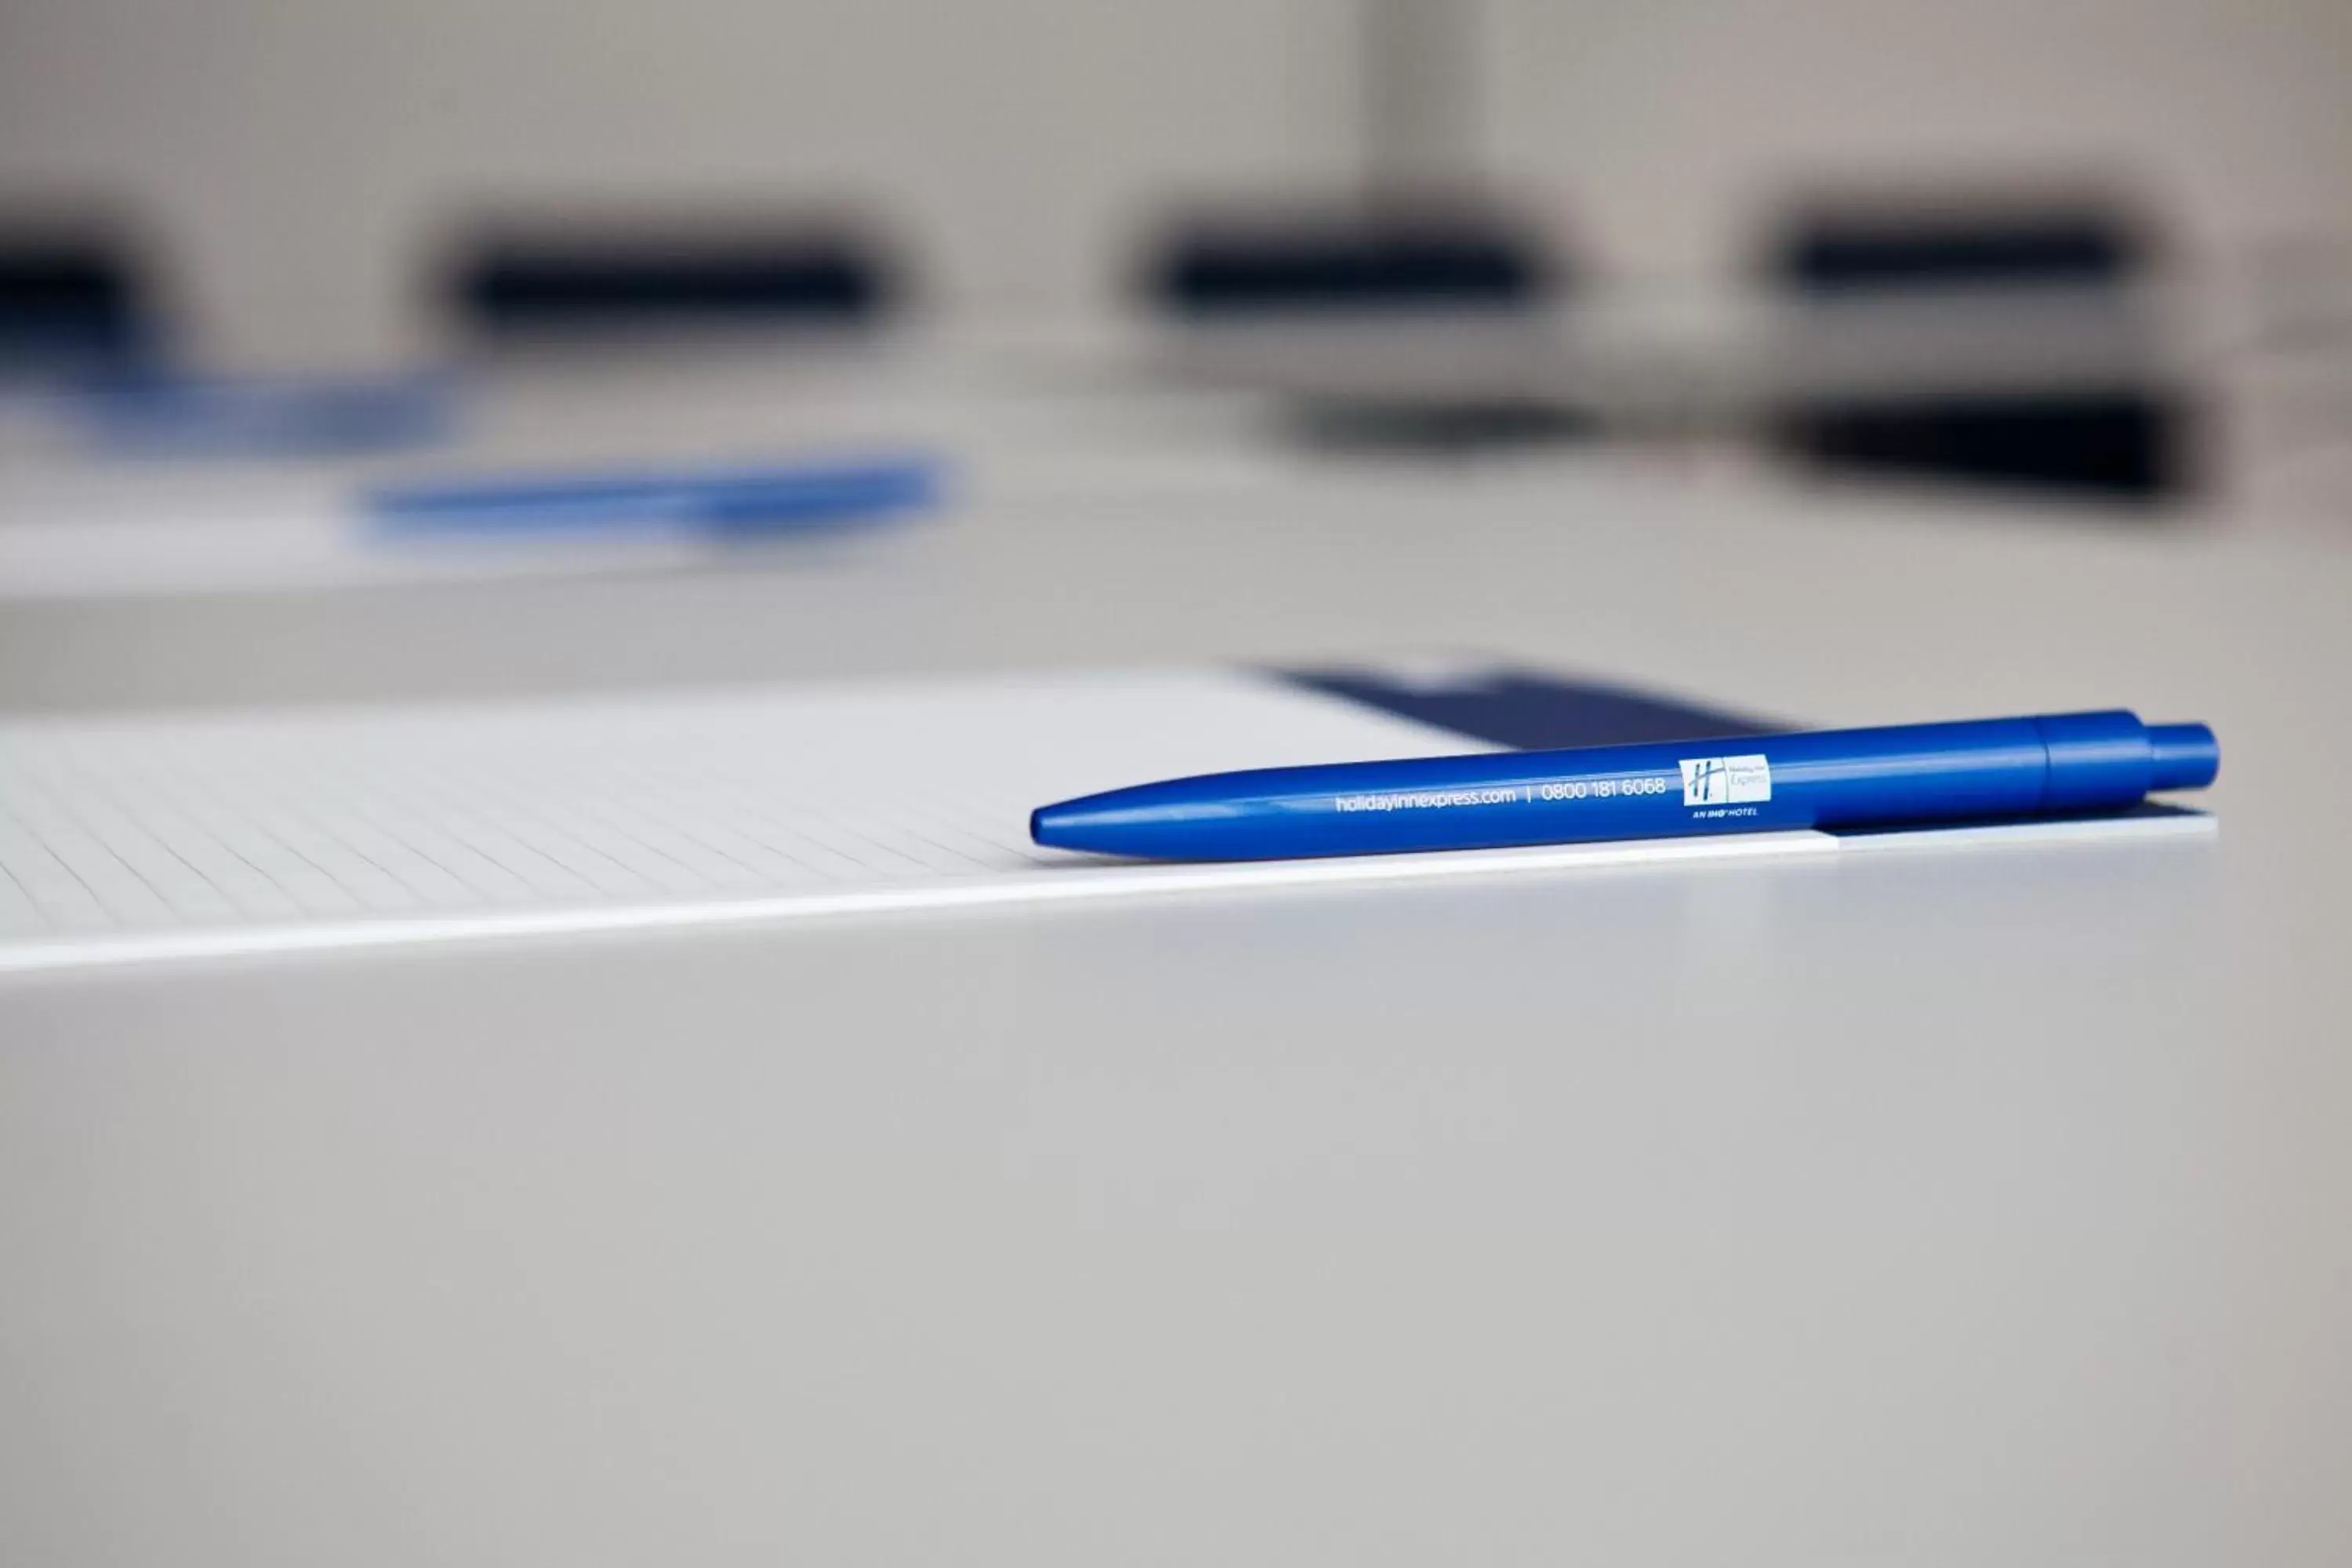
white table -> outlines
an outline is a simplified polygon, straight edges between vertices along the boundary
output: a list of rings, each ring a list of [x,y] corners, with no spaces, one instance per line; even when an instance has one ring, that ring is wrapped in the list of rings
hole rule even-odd
[[[1020,503],[1010,479],[955,518],[837,569],[471,584],[152,604],[11,605],[0,619],[0,700],[16,707],[425,694],[914,669],[1477,647],[1833,724],[2120,703],[2215,724],[2225,742],[2220,841],[1229,899],[30,977],[0,993],[0,1560],[37,1563],[318,1564],[896,1562],[2323,1563],[2352,1557],[2352,1268],[2351,836],[2344,828],[2352,552],[2321,530],[2196,531],[1920,498],[1823,499],[1590,453],[1466,468],[1298,464],[1219,447],[1202,461],[1231,481]]]

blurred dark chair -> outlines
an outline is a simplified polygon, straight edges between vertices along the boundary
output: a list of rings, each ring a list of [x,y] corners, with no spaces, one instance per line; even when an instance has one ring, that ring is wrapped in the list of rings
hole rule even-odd
[[[2136,292],[2158,263],[2158,234],[2131,204],[2110,197],[1958,195],[1932,201],[1816,200],[1801,205],[1781,228],[1766,258],[1771,282],[1803,303],[1806,328],[1791,353],[1792,381],[1802,386],[1807,371],[1841,360],[1864,372],[1849,384],[1804,390],[1770,421],[1774,444],[1802,461],[2150,500],[2180,492],[2190,482],[2191,398],[2163,365],[2159,324]],[[1893,348],[1882,367],[1856,363],[1855,345],[1866,354]]]
[[[723,335],[776,331],[854,331],[881,325],[905,303],[905,275],[886,244],[866,226],[828,218],[713,219],[654,214],[636,216],[588,216],[480,223],[467,228],[448,251],[437,279],[442,306],[463,337],[481,345],[538,345],[646,337]]]
[[[1206,211],[1170,223],[1147,251],[1142,290],[1153,310],[1167,316],[1201,321],[1301,316],[1524,310],[1546,303],[1565,282],[1557,260],[1530,230],[1500,211],[1469,205],[1370,204],[1360,207]]]
[[[152,273],[152,250],[129,226],[116,222],[0,212],[0,374],[110,374],[144,368],[162,352],[164,333]]]
[[[1568,283],[1566,269],[1532,227],[1504,208],[1474,202],[1387,197],[1354,203],[1197,210],[1164,226],[1145,250],[1138,281],[1146,308],[1169,328],[1159,345],[1161,366],[1176,375],[1276,394],[1291,432],[1323,447],[1442,453],[1581,433],[1585,425],[1549,396],[1545,338],[1528,325],[1553,306]]]
[[[1784,285],[1817,294],[2015,283],[2037,285],[2110,285],[2144,273],[2152,262],[2153,239],[2140,222],[2102,207],[1981,208],[1939,204],[1915,212],[1884,205],[1842,210],[1832,206],[1807,213],[1791,224],[1772,262]]]

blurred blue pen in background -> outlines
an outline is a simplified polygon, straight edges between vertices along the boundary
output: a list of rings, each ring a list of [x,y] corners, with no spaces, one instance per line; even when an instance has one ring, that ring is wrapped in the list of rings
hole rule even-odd
[[[365,513],[383,530],[406,534],[656,530],[690,531],[725,538],[804,533],[887,520],[931,509],[939,500],[940,463],[927,456],[905,455],[766,465],[510,475],[378,486],[363,494]]]

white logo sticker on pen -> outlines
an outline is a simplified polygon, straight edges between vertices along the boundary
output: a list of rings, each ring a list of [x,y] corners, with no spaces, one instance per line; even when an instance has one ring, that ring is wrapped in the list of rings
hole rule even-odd
[[[1714,805],[1767,802],[1772,797],[1769,761],[1762,753],[1713,758],[1680,760],[1684,802],[1686,806]]]

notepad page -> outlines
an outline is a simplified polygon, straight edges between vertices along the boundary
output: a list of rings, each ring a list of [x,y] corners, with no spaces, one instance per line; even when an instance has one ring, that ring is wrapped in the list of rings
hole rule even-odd
[[[1047,801],[1175,773],[1477,749],[1460,736],[1242,672],[1199,671],[386,710],[305,711],[272,717],[12,723],[0,735],[0,961],[58,957],[60,948],[126,943],[140,951],[223,951],[392,922],[446,935],[568,911],[654,915],[722,903],[813,900],[829,907],[1042,876],[1086,859],[1027,843],[1027,812]]]

